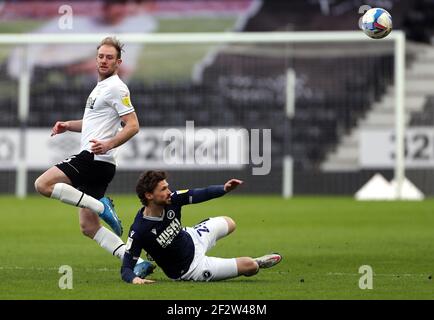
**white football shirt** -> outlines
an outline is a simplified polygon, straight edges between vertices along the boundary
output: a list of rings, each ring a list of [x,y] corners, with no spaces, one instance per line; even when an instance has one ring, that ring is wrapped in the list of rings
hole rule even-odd
[[[120,117],[135,111],[131,103],[129,89],[121,79],[117,75],[113,75],[108,78],[98,82],[88,98],[86,105],[82,123],[81,144],[81,151],[86,150],[90,151],[93,144],[89,141],[93,139],[100,140],[107,140],[115,136],[121,127],[121,121]],[[106,154],[100,155],[95,155],[94,160],[109,162],[116,165],[116,156],[119,148],[110,149]]]

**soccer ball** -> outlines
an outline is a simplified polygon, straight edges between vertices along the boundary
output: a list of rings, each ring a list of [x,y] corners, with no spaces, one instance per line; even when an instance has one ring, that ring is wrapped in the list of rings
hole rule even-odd
[[[381,39],[387,36],[392,30],[392,18],[390,14],[385,10],[381,8],[372,8],[365,13],[362,18],[362,29],[366,35],[367,35],[371,38],[376,39]]]

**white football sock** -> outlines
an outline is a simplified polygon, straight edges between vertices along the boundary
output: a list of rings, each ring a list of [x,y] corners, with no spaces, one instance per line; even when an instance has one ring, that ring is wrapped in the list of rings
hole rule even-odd
[[[51,195],[51,198],[57,199],[65,203],[79,207],[86,208],[90,209],[96,213],[102,213],[104,210],[104,206],[101,202],[94,198],[84,193],[65,183],[55,183],[53,191]]]
[[[93,238],[98,244],[109,252],[113,255],[117,257],[122,261],[125,253],[125,245],[121,239],[115,234],[106,228],[102,226],[97,232]],[[144,261],[140,256],[137,263],[140,263]]]
[[[102,226],[95,235],[93,239],[103,248],[109,252],[113,255],[121,259],[122,261],[125,251],[125,245],[120,237],[119,237],[111,231],[106,228]]]

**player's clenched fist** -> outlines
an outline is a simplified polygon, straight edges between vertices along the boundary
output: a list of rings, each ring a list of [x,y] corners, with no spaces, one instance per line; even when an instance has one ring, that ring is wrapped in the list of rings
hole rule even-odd
[[[146,279],[142,279],[138,277],[137,277],[133,279],[132,283],[135,284],[150,284],[155,283],[155,281]]]
[[[52,129],[51,136],[55,136],[54,135],[63,133],[67,131],[68,131],[68,124],[69,123],[65,122],[58,121],[53,127]]]
[[[92,139],[88,141],[94,144],[91,146],[91,150],[94,154],[98,155],[100,154],[104,154],[108,151],[113,148],[113,147],[110,141],[105,141],[93,139]]]

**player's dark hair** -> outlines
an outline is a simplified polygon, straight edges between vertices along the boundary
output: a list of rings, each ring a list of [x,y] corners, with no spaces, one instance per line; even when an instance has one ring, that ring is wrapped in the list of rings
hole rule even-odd
[[[111,46],[115,48],[117,52],[117,59],[121,59],[121,55],[124,50],[123,51],[124,44],[123,44],[115,37],[105,37],[100,43],[97,48],[97,50],[99,50],[101,46],[106,45]]]
[[[168,175],[165,171],[147,171],[142,173],[139,178],[136,185],[136,193],[140,200],[143,205],[147,205],[148,201],[145,196],[146,192],[152,193],[155,189],[159,182],[166,179]]]

